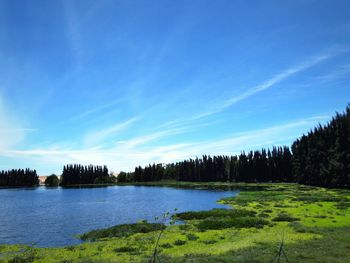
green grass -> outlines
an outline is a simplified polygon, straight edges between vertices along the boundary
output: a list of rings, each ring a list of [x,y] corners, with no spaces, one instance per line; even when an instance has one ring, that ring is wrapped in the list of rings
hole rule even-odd
[[[200,183],[174,182],[152,182],[147,185],[164,185],[174,187],[185,187],[219,189],[243,189],[237,197],[228,198],[218,201],[233,208],[231,209],[215,209],[206,211],[179,213],[173,218],[184,222],[186,224],[167,226],[160,241],[158,257],[163,262],[271,262],[283,240],[286,253],[290,262],[327,262],[331,263],[350,262],[350,191],[346,190],[328,189],[291,184],[241,184],[219,183]],[[0,262],[138,262],[148,262],[153,252],[155,242],[160,230],[165,227],[143,222],[144,223],[116,226],[108,229],[92,231],[84,235],[85,239],[98,241],[84,243],[79,245],[60,248],[33,248],[21,245],[0,245]]]

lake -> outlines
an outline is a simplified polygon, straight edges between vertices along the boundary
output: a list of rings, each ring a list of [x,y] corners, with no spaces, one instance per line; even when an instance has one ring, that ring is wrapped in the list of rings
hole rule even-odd
[[[170,212],[177,208],[178,212],[202,210],[224,207],[226,206],[216,203],[220,198],[236,195],[238,191],[220,191],[185,189],[162,187],[136,186],[112,186],[110,187],[84,188],[47,188],[43,187],[20,189],[0,189],[0,244],[32,244],[39,247],[47,247],[71,245],[81,243],[81,241],[73,236],[95,229],[103,228],[126,223],[134,223],[143,219],[153,221],[155,217],[165,212]]]

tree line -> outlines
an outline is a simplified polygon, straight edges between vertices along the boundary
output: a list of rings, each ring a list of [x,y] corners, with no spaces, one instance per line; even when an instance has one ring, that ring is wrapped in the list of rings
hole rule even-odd
[[[196,181],[200,182],[217,181],[244,182],[293,182],[311,185],[329,187],[346,187],[350,188],[350,107],[349,105],[343,113],[337,113],[327,124],[316,127],[305,135],[293,142],[291,148],[286,146],[269,149],[263,149],[259,151],[251,151],[247,153],[243,152],[237,156],[209,156],[205,155],[201,158],[191,159],[165,165],[159,164],[148,165],[143,168],[139,166],[135,168],[134,172],[129,173],[121,172],[118,176],[118,182],[134,182],[155,181],[167,179],[171,179],[181,181]]]
[[[307,134],[296,140],[292,145],[293,159],[293,173],[295,176],[295,181],[299,183],[318,186],[335,187],[341,187],[346,186],[350,188],[350,104],[343,113],[338,113],[325,125],[316,127]]]
[[[62,174],[60,179],[54,174],[47,177],[45,181],[45,185],[50,186],[59,186],[57,185],[66,186],[72,185],[95,184],[115,183],[115,178],[109,174],[107,166],[97,166],[91,165],[85,166],[78,164],[70,164],[64,166]],[[32,170],[28,169],[14,169],[0,172],[0,186],[13,187],[20,187],[35,186],[39,184],[39,178],[37,174],[36,170]]]
[[[155,181],[168,179],[180,181],[208,182],[212,181],[233,182],[265,182],[269,181],[280,182],[292,182],[293,178],[291,166],[291,161],[292,155],[289,148],[285,147],[273,147],[271,151],[264,149],[257,151],[251,151],[247,153],[243,152],[238,156],[209,156],[205,155],[200,158],[191,159],[165,165],[159,164],[149,165],[143,168],[139,166],[135,168],[135,171],[131,173],[120,173],[118,176],[118,182],[134,182]]]
[[[31,170],[29,168],[25,169],[14,169],[6,171],[2,170],[0,173],[0,186],[21,187],[29,187],[34,186],[39,184],[39,181],[38,176],[36,170]]]
[[[77,164],[72,165],[65,165],[61,176],[61,180],[60,184],[63,186],[71,185],[90,184],[96,184],[109,183],[114,182],[112,177],[109,175],[107,166],[97,166],[91,165],[85,166]]]

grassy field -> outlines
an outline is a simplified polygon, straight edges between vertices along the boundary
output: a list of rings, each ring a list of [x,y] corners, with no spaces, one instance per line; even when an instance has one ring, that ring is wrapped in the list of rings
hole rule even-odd
[[[182,220],[184,224],[168,226],[164,231],[160,240],[157,256],[160,262],[333,262],[350,262],[350,191],[311,187],[293,184],[240,184],[218,183],[192,183],[158,182],[147,185],[163,185],[175,187],[214,188],[220,189],[235,188],[243,189],[238,196],[217,201],[232,206],[233,210],[214,209],[209,211],[180,213],[173,216],[173,220]],[[83,236],[87,240],[94,240],[80,245],[58,248],[35,248],[17,245],[0,245],[0,262],[149,262],[152,255],[156,239],[164,227],[141,222],[137,225],[125,225],[99,231],[94,231]]]

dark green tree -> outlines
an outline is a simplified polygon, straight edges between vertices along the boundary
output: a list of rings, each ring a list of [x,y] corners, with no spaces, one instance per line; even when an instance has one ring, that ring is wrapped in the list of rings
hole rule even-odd
[[[54,174],[53,174],[49,176],[45,179],[45,185],[48,186],[52,187],[56,187],[58,186],[60,182],[58,176]]]

